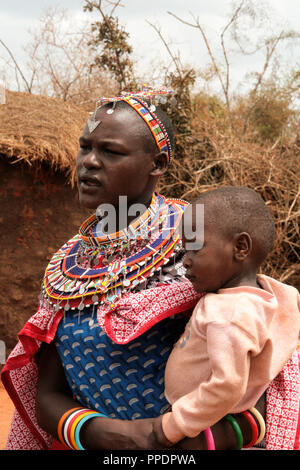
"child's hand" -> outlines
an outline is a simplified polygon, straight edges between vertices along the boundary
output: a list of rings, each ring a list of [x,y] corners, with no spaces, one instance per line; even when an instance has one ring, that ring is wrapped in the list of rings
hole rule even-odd
[[[191,438],[187,437],[183,439],[175,444],[170,442],[166,437],[163,431],[162,424],[162,416],[154,419],[153,422],[153,432],[156,442],[162,446],[161,448],[173,448],[177,450],[201,450],[206,448],[205,445],[206,441],[202,432],[196,438]]]
[[[162,424],[162,416],[159,416],[153,420],[153,431],[154,443],[156,443],[161,446],[159,447],[162,448],[169,448],[174,446],[174,444],[169,441],[166,437],[163,431]]]

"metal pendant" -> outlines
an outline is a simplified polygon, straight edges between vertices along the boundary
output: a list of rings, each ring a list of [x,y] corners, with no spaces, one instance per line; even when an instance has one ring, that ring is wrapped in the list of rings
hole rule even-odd
[[[89,130],[90,134],[96,129],[99,124],[103,121],[99,120],[97,122],[96,117],[96,113],[92,113],[94,114],[88,119],[87,123]]]

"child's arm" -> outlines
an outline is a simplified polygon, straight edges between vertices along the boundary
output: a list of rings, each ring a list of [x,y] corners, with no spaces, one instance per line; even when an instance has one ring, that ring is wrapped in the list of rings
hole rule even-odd
[[[255,357],[261,347],[255,337],[237,326],[231,324],[227,325],[216,323],[210,323],[206,329],[207,350],[211,371],[209,378],[184,396],[180,398],[172,404],[172,412],[167,413],[163,416],[162,427],[165,437],[174,444],[186,437],[195,437],[202,431],[220,420],[236,406],[244,396],[247,390],[250,370],[250,360],[252,353]],[[256,393],[263,392],[268,382],[263,383],[258,381]],[[188,380],[194,380],[191,373],[185,377],[187,390],[191,389]]]
[[[211,427],[211,432],[212,430],[216,450],[234,450],[236,446],[236,435],[230,423],[226,419],[222,419]],[[185,438],[175,445],[176,450],[207,450],[207,443],[203,432],[193,438]],[[248,421],[242,413],[239,413],[234,415],[237,422],[241,430],[243,437],[244,445],[248,445],[252,439],[252,431]],[[266,420],[266,394],[263,394],[255,405],[255,407],[261,414],[264,420]],[[161,425],[161,419],[157,419],[157,422],[154,426],[154,432],[156,433],[156,437],[160,444],[166,443],[166,436],[161,437],[163,433]],[[169,448],[170,444],[168,444]]]
[[[111,450],[162,449],[170,447],[170,443],[163,434],[161,425],[162,415],[158,418],[126,421],[104,418],[94,418],[84,424],[81,434],[81,441],[84,448],[94,450],[107,449]],[[81,405],[73,399],[67,383],[61,363],[54,344],[43,346],[40,357],[39,364],[40,369],[37,401],[37,415],[40,426],[46,431],[58,439],[57,432],[57,425],[63,413],[72,408]],[[222,450],[230,449],[235,447],[236,439],[228,425],[223,420],[212,427],[216,448]],[[196,439],[185,438],[175,448],[184,449],[205,449],[205,439],[202,432]],[[245,437],[249,431],[247,422],[241,417],[240,426]],[[265,407],[263,404],[259,409],[263,416],[265,415]],[[250,442],[250,438],[244,442]]]

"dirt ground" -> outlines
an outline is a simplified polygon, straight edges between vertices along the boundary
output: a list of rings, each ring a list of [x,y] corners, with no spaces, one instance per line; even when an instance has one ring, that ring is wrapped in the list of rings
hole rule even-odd
[[[0,450],[5,450],[7,438],[9,432],[11,421],[14,409],[14,406],[6,391],[3,386],[2,382],[0,382]]]

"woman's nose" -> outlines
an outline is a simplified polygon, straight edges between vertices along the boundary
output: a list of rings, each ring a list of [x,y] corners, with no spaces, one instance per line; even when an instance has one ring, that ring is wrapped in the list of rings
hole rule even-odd
[[[182,260],[184,268],[186,268],[186,269],[190,267],[191,265],[191,259],[188,254],[189,253],[185,253],[184,257],[183,258],[183,262]]]
[[[97,169],[101,167],[101,162],[99,158],[97,157],[96,152],[94,149],[91,149],[84,157],[83,161],[83,165],[86,169],[90,169],[95,168]]]

